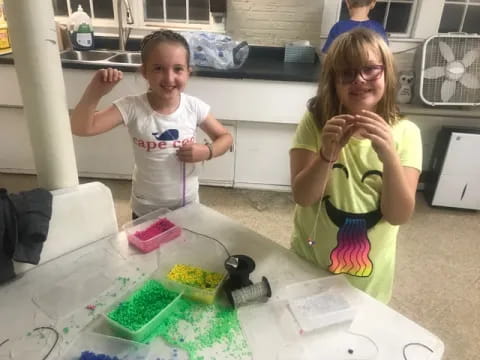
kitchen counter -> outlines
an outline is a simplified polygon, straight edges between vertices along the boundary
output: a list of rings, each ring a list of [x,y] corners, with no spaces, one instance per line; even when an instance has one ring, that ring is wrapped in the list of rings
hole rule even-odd
[[[249,56],[243,66],[238,69],[222,70],[205,67],[194,67],[194,76],[233,79],[246,79],[269,80],[283,81],[314,82],[318,80],[320,68],[318,60],[315,64],[289,63],[284,63],[283,59],[285,49],[281,47],[250,46]],[[102,64],[90,63],[86,64],[62,62],[62,68],[85,69],[98,69],[106,66]],[[117,43],[114,38],[95,38],[96,49],[115,49]],[[127,45],[127,51],[139,51],[139,39],[130,39]],[[14,62],[12,54],[0,56],[0,64],[13,64]],[[133,72],[138,71],[138,67],[126,66],[116,66],[116,68],[126,72]]]

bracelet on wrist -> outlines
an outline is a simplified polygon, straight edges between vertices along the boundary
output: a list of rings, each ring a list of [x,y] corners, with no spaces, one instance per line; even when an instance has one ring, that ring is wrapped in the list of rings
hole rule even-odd
[[[209,155],[207,159],[207,160],[211,160],[213,157],[213,147],[212,143],[205,143],[205,144],[207,147],[209,151]]]
[[[320,158],[324,161],[328,163],[332,163],[336,161],[338,159],[333,159],[331,160],[326,157],[323,153],[323,148],[320,148],[319,153]]]

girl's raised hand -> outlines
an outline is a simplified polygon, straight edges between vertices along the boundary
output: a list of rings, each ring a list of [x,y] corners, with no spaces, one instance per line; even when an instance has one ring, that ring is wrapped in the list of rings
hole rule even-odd
[[[373,147],[379,158],[383,163],[396,154],[395,147],[390,125],[379,115],[373,112],[365,110],[362,110],[361,114],[355,116],[356,126],[361,130],[360,134],[366,138],[371,140]]]
[[[346,114],[333,117],[326,122],[322,130],[322,154],[332,160],[335,160],[343,146],[349,141],[355,130],[354,116]]]
[[[105,69],[101,69],[97,71],[88,86],[87,91],[93,94],[99,98],[107,94],[122,80],[123,76],[122,71],[116,69],[110,68]]]
[[[189,143],[182,146],[177,152],[177,156],[180,161],[192,163],[207,160],[210,154],[209,148],[205,145],[196,143]]]

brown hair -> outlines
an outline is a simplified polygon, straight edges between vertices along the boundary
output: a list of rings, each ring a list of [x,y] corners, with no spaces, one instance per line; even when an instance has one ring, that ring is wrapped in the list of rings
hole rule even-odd
[[[385,41],[374,31],[364,28],[358,27],[353,30],[340,35],[332,44],[327,53],[323,63],[318,87],[316,96],[309,100],[308,105],[308,109],[312,114],[319,128],[322,128],[327,120],[335,116],[340,114],[342,110],[340,101],[337,94],[336,87],[337,75],[343,71],[349,69],[357,69],[363,66],[367,65],[368,60],[369,50],[373,50],[380,55],[384,66],[385,89],[383,97],[377,105],[377,113],[383,117],[388,124],[394,124],[398,119],[398,110],[395,100],[397,81],[396,69],[393,55]]]
[[[190,49],[188,43],[184,37],[178,33],[170,30],[160,30],[151,33],[145,36],[142,41],[140,47],[142,63],[145,64],[147,58],[151,50],[154,46],[164,42],[175,43],[185,48],[187,55],[187,66],[190,67]]]
[[[348,0],[348,2],[352,8],[365,7],[370,6],[376,0]]]

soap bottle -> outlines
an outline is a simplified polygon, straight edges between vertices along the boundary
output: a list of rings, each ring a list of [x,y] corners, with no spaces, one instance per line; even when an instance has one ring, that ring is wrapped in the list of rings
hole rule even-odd
[[[4,7],[3,0],[0,0],[0,55],[11,53],[12,49],[11,50],[11,45],[9,37],[8,29],[8,25],[6,19],[4,11]]]
[[[90,18],[86,12],[84,12],[82,6],[78,5],[77,11],[72,14],[70,18],[71,39],[73,47],[77,50],[89,50],[94,48],[94,39],[92,26]]]

